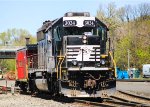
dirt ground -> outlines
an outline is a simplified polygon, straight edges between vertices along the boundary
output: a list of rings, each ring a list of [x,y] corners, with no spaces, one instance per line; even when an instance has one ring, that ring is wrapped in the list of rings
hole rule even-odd
[[[142,96],[149,97],[150,99],[150,82],[117,82],[117,87],[116,85],[117,90],[120,90],[129,92],[137,94]]]

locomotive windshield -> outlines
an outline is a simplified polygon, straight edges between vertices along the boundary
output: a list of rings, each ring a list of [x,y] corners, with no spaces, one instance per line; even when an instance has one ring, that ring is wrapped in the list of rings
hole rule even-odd
[[[84,35],[86,33],[87,35],[87,33],[91,35],[97,35],[97,29],[92,27],[80,27],[82,28],[76,27],[65,27],[64,30],[64,34],[67,35]]]

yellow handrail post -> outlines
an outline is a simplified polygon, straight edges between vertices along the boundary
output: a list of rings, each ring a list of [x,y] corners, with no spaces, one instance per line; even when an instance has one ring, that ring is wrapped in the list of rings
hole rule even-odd
[[[61,49],[60,51],[60,56],[57,56],[59,60],[57,66],[56,70],[57,74],[57,78],[58,80],[58,76],[60,80],[61,78],[61,66],[64,59],[64,56],[61,56]],[[58,71],[59,65],[60,67],[60,71]]]
[[[58,68],[60,61],[60,59],[57,65],[56,71],[57,75],[57,80],[58,78]]]
[[[62,64],[65,58],[65,56],[62,56],[63,58],[60,64],[60,80],[61,78],[62,71],[61,68]]]
[[[116,63],[113,57],[111,52],[109,52],[110,55],[114,65],[115,69],[115,77],[117,77],[117,75],[116,72],[117,74],[116,67]]]

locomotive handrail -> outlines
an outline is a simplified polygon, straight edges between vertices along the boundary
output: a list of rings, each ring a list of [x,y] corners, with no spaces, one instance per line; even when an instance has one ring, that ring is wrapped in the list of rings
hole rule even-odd
[[[57,75],[57,80],[58,78],[58,67],[61,60],[60,59],[57,65],[56,71]],[[57,57],[59,57],[58,55]]]
[[[109,53],[113,62],[115,70],[115,77],[117,77],[116,71],[117,73],[116,68],[116,63],[113,57],[111,52],[109,50]]]
[[[61,78],[61,74],[62,72],[61,67],[66,55],[61,57],[63,57],[63,58],[60,64],[60,80]]]
[[[60,56],[62,55],[56,57],[60,58],[59,59],[56,70],[57,75],[57,79],[58,79],[58,75],[60,75],[60,80],[61,78],[61,68],[62,62],[63,62],[66,55],[64,56]],[[58,67],[60,64],[60,73],[58,73]]]

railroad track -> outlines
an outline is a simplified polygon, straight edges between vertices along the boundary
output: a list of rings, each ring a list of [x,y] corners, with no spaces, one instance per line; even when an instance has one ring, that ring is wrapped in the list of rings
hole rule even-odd
[[[122,82],[150,82],[150,79],[118,79],[115,81]]]
[[[116,107],[121,106],[125,107],[123,106],[130,107],[150,107],[150,105],[148,105],[136,102],[130,102],[126,101],[128,102],[123,101],[119,101],[113,98],[114,99],[108,98],[110,99],[104,99],[104,101],[102,103],[100,102],[86,101],[88,100],[75,99],[75,102],[82,103],[85,105],[91,106],[89,105],[93,106],[102,107]]]
[[[116,106],[123,106],[136,107],[150,107],[150,105],[145,104],[136,102],[123,99],[121,99],[117,97],[114,97],[110,96],[112,97],[108,100],[104,100],[104,102],[115,105]]]
[[[74,98],[73,101],[73,103],[79,103],[84,105],[85,106],[89,106],[89,105],[93,106],[102,107],[111,107],[122,106],[133,107],[137,106],[135,107],[150,107],[150,105],[147,104],[149,104],[150,104],[150,103],[143,103],[135,101],[127,100],[129,99],[122,98],[115,96],[111,96],[108,98],[103,99],[103,101],[100,99],[96,99],[88,100],[84,98],[85,99],[78,99]],[[136,98],[143,100],[149,101],[150,102],[150,98],[148,98],[144,97],[131,94],[126,92],[120,91],[118,89],[118,93],[123,94],[127,96],[133,97]],[[20,91],[20,89],[19,88],[15,88],[15,93],[21,92]],[[7,87],[7,92],[11,92],[11,87]],[[0,86],[0,88],[1,90],[3,86]]]
[[[90,101],[78,99],[74,99],[74,101],[78,103],[82,103],[88,106],[90,105],[100,107],[116,107],[105,103],[97,102]]]
[[[125,92],[121,91],[118,91],[119,94],[116,96],[110,96],[110,98],[106,100],[103,100],[109,103],[113,103],[122,105],[127,106],[134,106],[138,107],[136,106],[141,107],[150,107],[150,99],[145,97],[139,96]]]
[[[0,93],[4,93],[2,92],[8,93],[6,92],[11,92],[11,87],[7,87],[5,86],[0,86]],[[18,87],[14,87],[14,93],[19,93],[21,91]],[[3,87],[4,87],[4,91],[3,88]]]
[[[119,96],[121,96],[121,93],[122,94],[130,97],[137,100],[134,100],[136,101],[128,99],[128,97],[121,98],[116,96],[111,96],[108,98],[104,98],[102,104],[99,100],[99,102],[95,101],[96,102],[90,101],[77,99],[74,101],[80,102],[78,103],[83,103],[96,106],[99,106],[104,107],[102,106],[109,107],[123,106],[132,107],[150,107],[150,98],[148,98],[141,96],[136,95],[121,91],[118,91],[119,95],[120,94]],[[144,101],[146,102],[141,102],[138,100],[137,99],[139,99]]]
[[[60,96],[53,98],[52,99],[59,102],[68,103],[72,103],[76,105],[76,104],[79,105],[77,104],[84,106],[82,107],[87,106],[102,107],[111,107],[126,106],[131,107],[135,106],[142,107],[140,106],[145,107],[150,107],[141,103],[134,102],[133,104],[133,102],[129,102],[124,100],[123,102],[123,100],[119,100],[119,101],[116,99],[109,97],[111,98],[104,99],[102,102],[102,99],[98,98],[70,98],[72,99],[62,96],[64,97],[58,97]]]
[[[150,101],[150,98],[145,97],[136,95],[134,94],[129,93],[118,90],[119,93],[125,94],[129,96],[138,98],[144,100]]]

